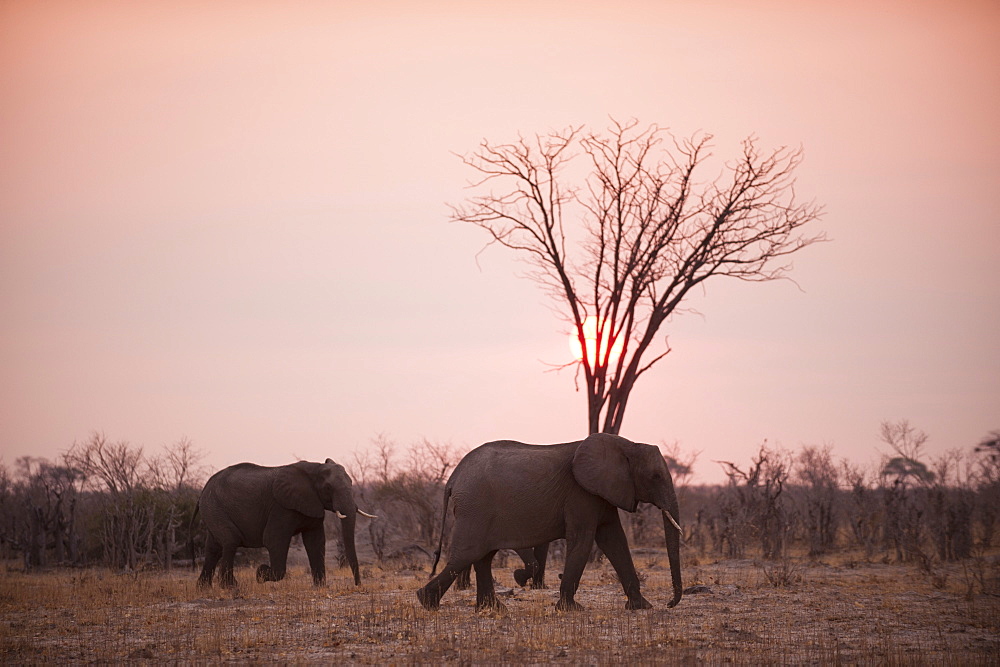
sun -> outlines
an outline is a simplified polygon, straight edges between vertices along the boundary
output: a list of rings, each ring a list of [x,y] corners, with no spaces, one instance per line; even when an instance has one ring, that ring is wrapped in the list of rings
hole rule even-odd
[[[603,358],[603,354],[606,349],[609,332],[604,330],[600,356],[596,354],[597,348],[598,317],[594,316],[589,316],[584,320],[583,327],[584,336],[586,341],[588,357],[592,364],[599,358]],[[577,333],[574,331],[569,334],[569,343],[571,352],[577,361],[583,361],[583,351]],[[619,337],[610,350],[608,366],[612,367],[616,365],[624,346],[624,337]]]

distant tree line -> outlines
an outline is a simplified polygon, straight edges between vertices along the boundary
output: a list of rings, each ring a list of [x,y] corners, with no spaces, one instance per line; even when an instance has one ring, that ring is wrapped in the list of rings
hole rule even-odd
[[[784,559],[792,554],[813,557],[850,549],[865,559],[918,564],[966,559],[997,545],[1000,509],[1000,430],[967,451],[955,450],[934,458],[924,455],[927,436],[905,422],[881,424],[880,438],[889,450],[879,462],[867,467],[834,457],[831,446],[806,446],[793,453],[764,442],[746,461],[719,461],[728,481],[718,485],[691,485],[697,454],[684,454],[676,444],[661,446],[678,488],[687,557]],[[174,567],[180,559],[190,566],[190,543],[202,553],[204,527],[191,520],[207,473],[193,444],[184,438],[154,456],[141,447],[95,434],[87,441],[75,444],[57,462],[31,457],[18,458],[11,469],[0,464],[0,559],[18,559],[28,571],[55,565],[100,565],[126,571]],[[381,435],[346,464],[353,479],[358,504],[381,517],[359,525],[358,547],[364,561],[418,568],[427,564],[440,536],[443,486],[464,452],[451,445],[422,440],[405,449]],[[655,507],[642,505],[635,514],[622,514],[633,548],[655,548],[663,545],[662,522]],[[329,535],[336,535],[339,523],[331,520]],[[339,554],[339,540],[331,539],[330,549]]]
[[[201,456],[188,439],[182,439],[155,456],[124,441],[111,442],[102,434],[95,434],[85,442],[75,444],[56,462],[34,457],[20,457],[12,470],[0,465],[0,558],[20,558],[26,571],[53,565],[104,565],[121,570],[135,570],[153,566],[169,569],[188,540],[188,529],[205,475],[198,465]]]
[[[925,457],[923,448],[928,436],[904,422],[881,424],[880,438],[890,450],[878,464],[867,468],[845,460],[835,460],[830,446],[806,446],[794,453],[763,443],[747,465],[720,461],[729,481],[723,486],[683,488],[682,492],[686,544],[696,552],[723,558],[783,558],[795,547],[813,558],[841,549],[857,549],[865,558],[925,565],[932,560],[954,561],[972,557],[974,550],[996,546],[1000,497],[1000,432],[993,432],[970,451],[953,450],[937,457]],[[645,542],[646,535],[634,535],[635,542]]]

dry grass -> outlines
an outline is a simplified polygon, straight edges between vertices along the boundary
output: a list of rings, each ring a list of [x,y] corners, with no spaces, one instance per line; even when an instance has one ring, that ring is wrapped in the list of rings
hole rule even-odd
[[[39,575],[0,570],[0,656],[4,663],[254,661],[280,662],[647,663],[651,662],[1000,664],[1000,598],[971,588],[960,564],[946,572],[946,585],[913,567],[850,562],[796,563],[791,567],[740,560],[687,566],[686,585],[704,584],[711,591],[687,595],[676,609],[664,608],[671,593],[665,559],[642,555],[636,564],[645,576],[644,591],[654,610],[626,613],[621,591],[607,563],[589,566],[577,597],[588,611],[568,615],[554,610],[555,590],[515,590],[502,596],[509,612],[503,614],[474,612],[474,591],[449,591],[438,613],[421,609],[413,592],[427,579],[424,571],[363,568],[364,584],[355,589],[345,571],[331,573],[327,587],[316,589],[304,568],[293,569],[283,582],[257,584],[249,567],[238,571],[239,591],[197,591],[194,572],[118,575],[98,570],[62,571]],[[503,586],[512,583],[508,568],[495,570]]]

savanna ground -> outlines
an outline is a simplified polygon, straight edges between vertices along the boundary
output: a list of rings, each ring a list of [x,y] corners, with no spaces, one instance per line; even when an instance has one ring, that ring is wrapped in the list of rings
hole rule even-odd
[[[998,567],[996,557],[920,570],[917,566],[861,562],[843,554],[820,560],[689,562],[685,568],[685,587],[699,587],[671,610],[665,606],[671,595],[666,557],[652,552],[635,555],[652,611],[628,612],[612,569],[604,560],[587,567],[577,598],[588,610],[563,614],[554,609],[560,566],[551,565],[549,590],[506,589],[513,584],[509,565],[494,568],[506,613],[474,611],[475,590],[449,590],[438,612],[424,611],[413,592],[427,580],[427,569],[363,567],[363,585],[354,588],[347,570],[330,571],[326,587],[314,588],[305,567],[293,568],[285,581],[258,585],[249,566],[237,569],[238,590],[198,590],[191,570],[120,575],[104,570],[63,570],[25,575],[12,564],[0,568],[0,658],[4,664],[105,662],[504,663],[644,663],[663,662],[947,664],[1000,664],[1000,598],[996,594]]]

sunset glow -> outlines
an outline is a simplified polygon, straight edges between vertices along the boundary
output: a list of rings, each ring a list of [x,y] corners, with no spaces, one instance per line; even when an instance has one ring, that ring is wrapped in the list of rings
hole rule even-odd
[[[598,359],[603,359],[610,333],[609,331],[602,331],[603,337],[600,349],[601,354],[597,355],[598,321],[597,316],[589,316],[584,320],[583,328],[587,346],[587,356],[591,363]],[[576,330],[569,335],[569,343],[571,352],[575,360],[583,361],[583,351]],[[624,339],[619,337],[611,348],[608,365],[612,367],[616,365],[624,346]]]
[[[815,229],[832,239],[796,255],[790,282],[718,281],[685,297],[685,312],[665,323],[644,363],[671,346],[674,352],[639,381],[621,435],[644,442],[675,441],[701,452],[696,482],[727,481],[716,460],[747,462],[755,443],[833,443],[838,456],[860,462],[879,454],[879,422],[907,418],[930,436],[929,454],[970,447],[1000,424],[1000,280],[1000,137],[994,111],[1000,104],[1000,3],[990,0],[926,3],[677,2],[549,3],[140,2],[0,2],[0,438],[0,462],[11,470],[23,455],[54,460],[95,431],[154,450],[185,436],[203,452],[212,471],[242,460],[275,466],[299,459],[349,461],[382,432],[402,443],[439,440],[467,450],[498,437],[560,443],[580,434],[587,407],[573,372],[545,372],[584,357],[576,333],[552,311],[559,306],[530,275],[536,270],[471,226],[451,224],[448,205],[465,202],[476,174],[460,159],[488,141],[499,144],[580,125],[602,132],[612,119],[659,125],[680,140],[701,131],[714,136],[705,178],[719,173],[752,134],[763,150],[802,147],[795,191],[828,211]],[[567,252],[588,239],[583,210],[566,199]],[[586,154],[564,174],[567,188],[585,187]],[[593,359],[598,319],[585,322]]]

